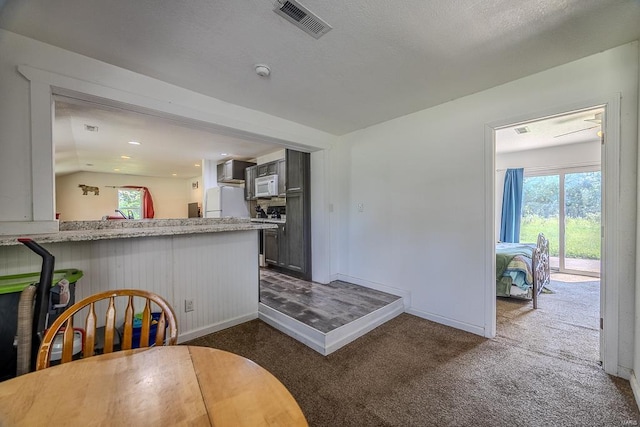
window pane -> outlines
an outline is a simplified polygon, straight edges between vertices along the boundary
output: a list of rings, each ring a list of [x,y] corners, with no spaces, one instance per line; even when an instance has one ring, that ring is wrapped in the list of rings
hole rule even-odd
[[[600,252],[601,178],[601,172],[572,173],[565,175],[565,269],[595,272],[600,272]]]
[[[128,189],[118,189],[118,209],[122,211],[127,217],[132,215],[134,219],[142,219],[141,211],[142,213],[142,191],[138,190]]]
[[[550,266],[559,269],[559,175],[525,177],[523,181],[523,195],[522,218],[520,236],[520,242],[527,243],[533,243],[537,242],[538,233],[542,232],[549,239],[550,245]]]

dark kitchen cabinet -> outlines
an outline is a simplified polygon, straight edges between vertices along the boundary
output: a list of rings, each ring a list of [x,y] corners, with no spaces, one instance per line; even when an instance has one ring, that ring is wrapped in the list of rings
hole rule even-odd
[[[272,162],[261,164],[257,166],[257,176],[260,177],[271,175],[274,175],[278,173],[278,161],[272,161]]]
[[[225,162],[217,165],[218,182],[233,183],[240,183],[244,182],[245,178],[245,168],[255,165],[255,163],[237,160],[229,160]]]
[[[287,256],[284,265],[288,269],[303,273],[307,272],[307,254],[311,252],[307,248],[307,244],[310,240],[310,236],[307,232],[305,225],[305,214],[300,214],[305,211],[304,205],[305,201],[305,195],[301,192],[289,193],[287,196],[287,217],[285,243],[285,249]]]
[[[279,254],[278,265],[287,268],[288,266],[289,253],[288,246],[288,224],[278,224],[278,232],[279,248],[278,246]]]
[[[282,197],[286,195],[286,160],[282,159],[277,162],[278,187],[278,194]]]
[[[308,177],[310,160],[308,155],[310,154],[292,150],[286,150],[286,193],[292,192],[308,190]]]
[[[275,265],[279,265],[280,258],[279,251],[279,229],[268,229],[263,231],[264,241],[264,250],[265,262]]]
[[[278,229],[264,230],[264,249],[265,261],[270,265],[285,273],[307,280],[311,280],[311,240],[310,189],[310,154],[290,150],[286,150],[285,159],[272,162],[276,167],[275,171],[279,174],[279,193],[286,195],[286,224],[278,224]],[[257,165],[258,175],[260,177],[260,167],[269,164]],[[269,171],[266,167],[263,172]]]
[[[286,197],[286,212],[287,218],[285,244],[287,257],[285,265],[287,269],[297,272],[303,279],[310,280],[311,276],[311,217],[310,194],[310,154],[291,150],[286,150],[286,180],[287,184]]]
[[[245,168],[245,200],[255,200],[255,181],[257,173],[257,166],[253,166]]]

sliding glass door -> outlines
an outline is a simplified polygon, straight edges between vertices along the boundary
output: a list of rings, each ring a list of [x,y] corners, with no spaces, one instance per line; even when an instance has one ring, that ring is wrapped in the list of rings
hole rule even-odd
[[[601,216],[601,172],[596,168],[582,168],[578,170],[563,170],[532,173],[525,170],[523,189],[523,203],[520,242],[536,242],[538,232],[542,232],[550,239],[550,266],[562,272],[584,274],[598,276],[600,272]]]

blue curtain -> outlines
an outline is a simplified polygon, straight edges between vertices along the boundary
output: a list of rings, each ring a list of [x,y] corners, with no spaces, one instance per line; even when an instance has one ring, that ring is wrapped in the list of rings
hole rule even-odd
[[[502,210],[502,214],[500,234],[500,241],[505,242],[519,242],[522,205],[523,179],[524,168],[517,169],[507,169],[505,177]]]

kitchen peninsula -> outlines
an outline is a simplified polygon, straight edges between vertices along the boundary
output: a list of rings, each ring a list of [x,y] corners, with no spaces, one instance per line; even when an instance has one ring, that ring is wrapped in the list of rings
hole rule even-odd
[[[76,284],[76,301],[92,294],[109,289],[126,288],[144,289],[162,295],[173,307],[177,317],[181,342],[257,318],[258,314],[259,271],[258,262],[258,230],[276,228],[273,224],[253,223],[248,219],[223,218],[219,219],[190,218],[186,219],[88,221],[60,222],[60,232],[25,236],[0,236],[0,275],[16,274],[40,271],[41,259],[17,241],[17,237],[29,237],[49,250],[55,257],[55,269],[74,268],[83,270],[85,276]],[[187,302],[193,302],[193,311],[186,312]]]

